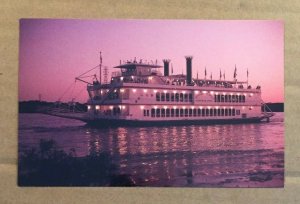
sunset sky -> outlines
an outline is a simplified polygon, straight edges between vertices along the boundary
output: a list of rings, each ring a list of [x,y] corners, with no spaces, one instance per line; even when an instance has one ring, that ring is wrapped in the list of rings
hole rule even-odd
[[[135,58],[146,60],[157,60],[162,65],[162,59],[170,59],[174,69],[174,74],[185,73],[185,55],[192,55],[193,77],[196,77],[198,71],[200,79],[204,77],[205,66],[209,77],[212,72],[213,79],[218,79],[220,70],[226,74],[226,79],[232,80],[236,63],[238,80],[247,81],[247,68],[249,72],[249,83],[253,86],[262,85],[262,97],[265,102],[284,102],[284,26],[282,21],[217,21],[195,20],[66,20],[24,19],[20,21],[20,53],[19,88],[19,100],[37,100],[40,93],[43,101],[57,101],[70,86],[70,91],[65,94],[62,100],[67,101],[74,97],[76,101],[85,102],[88,97],[84,83],[78,82],[72,85],[76,77],[91,68],[99,64],[99,51],[102,51],[103,65],[109,67],[109,72],[117,71],[114,66],[119,65],[119,60],[130,60]],[[95,71],[90,74],[99,73]]]

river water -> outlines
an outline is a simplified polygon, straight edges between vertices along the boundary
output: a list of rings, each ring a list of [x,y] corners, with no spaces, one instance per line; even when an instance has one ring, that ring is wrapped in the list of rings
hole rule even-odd
[[[137,186],[161,186],[184,187],[283,187],[284,179],[284,113],[276,113],[269,123],[242,124],[173,126],[159,127],[130,127],[108,128],[97,128],[88,126],[83,122],[40,114],[19,114],[19,154],[39,145],[40,139],[51,139],[57,142],[59,148],[67,152],[74,148],[77,157],[83,157],[94,152],[105,152],[112,156],[112,163],[118,166],[118,173],[129,175]]]

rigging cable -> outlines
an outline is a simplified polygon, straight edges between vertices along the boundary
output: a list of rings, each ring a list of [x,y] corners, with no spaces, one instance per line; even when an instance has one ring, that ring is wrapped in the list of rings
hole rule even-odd
[[[101,65],[98,65],[89,70],[85,72],[76,78],[79,78],[86,74],[87,73],[99,67]]]
[[[71,87],[75,85],[75,82],[72,82],[68,88],[66,90],[61,96],[61,97],[58,98],[58,100],[59,102],[70,89],[71,88],[73,88]]]
[[[72,102],[73,100],[73,94],[76,84],[76,79],[75,81],[72,91],[71,89],[71,93],[70,96]]]

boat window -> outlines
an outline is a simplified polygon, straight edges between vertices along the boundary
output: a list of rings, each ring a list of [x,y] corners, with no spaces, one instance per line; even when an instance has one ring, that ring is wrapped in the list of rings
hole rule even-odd
[[[218,109],[217,111],[217,115],[220,116],[221,116],[221,109]]]
[[[165,109],[163,107],[161,110],[161,117],[165,117]]]
[[[158,91],[156,94],[156,101],[160,101],[160,93]]]
[[[147,116],[147,112],[144,108],[143,113],[144,111],[144,116]]]
[[[194,117],[197,116],[197,109],[193,109],[193,115]]]
[[[240,110],[236,110],[236,115],[240,115]]]
[[[166,93],[166,101],[170,101],[170,93]]]
[[[239,98],[239,102],[242,102],[242,96],[240,94]]]
[[[235,116],[235,109],[232,109],[232,116]]]
[[[221,116],[224,116],[224,109],[221,109]]]
[[[193,109],[189,109],[189,116],[192,116],[193,114]]]
[[[185,117],[188,117],[188,109],[184,109],[185,115]]]
[[[238,95],[234,96],[236,97],[235,102],[238,103],[239,102]]]
[[[171,101],[174,101],[175,97],[175,94],[173,93],[171,93]]]
[[[228,95],[228,102],[231,102],[231,95]]]
[[[166,109],[166,117],[170,117],[170,109]]]
[[[205,109],[202,109],[202,116],[205,116]]]
[[[228,116],[228,109],[225,109],[225,116]]]
[[[209,109],[206,109],[206,114],[204,115],[209,116]]]
[[[161,93],[161,101],[165,101],[165,93]]]
[[[175,113],[174,109],[171,109],[171,117],[174,117],[174,111]]]
[[[147,116],[149,116],[149,110],[147,110]]]
[[[176,102],[180,101],[179,100],[179,93],[176,93],[175,96]]]
[[[183,102],[183,93],[180,93],[180,102]]]
[[[214,109],[214,116],[217,116],[217,109]]]
[[[184,95],[184,101],[187,102],[188,100],[188,94],[186,92]]]
[[[160,108],[156,109],[156,117],[160,117],[160,109],[158,109]]]
[[[199,107],[198,112],[198,116],[201,116],[201,109]]]
[[[153,107],[151,110],[151,117],[155,117],[155,109]]]
[[[176,117],[179,117],[179,109],[175,109],[176,111]]]
[[[231,102],[235,102],[235,95],[232,95],[231,98]]]
[[[217,95],[217,102],[220,102],[221,100],[221,95]]]
[[[180,117],[183,117],[183,113],[184,113],[182,108],[181,110],[180,108]]]
[[[228,109],[228,115],[231,116],[232,115],[231,110],[232,109]]]
[[[245,100],[245,95],[243,95],[242,97],[242,101],[244,104]]]
[[[210,116],[213,116],[213,109],[210,109]]]
[[[228,102],[228,95],[225,95],[225,102]]]
[[[224,102],[224,95],[221,95],[221,102]]]
[[[192,93],[189,93],[189,102],[192,102]]]

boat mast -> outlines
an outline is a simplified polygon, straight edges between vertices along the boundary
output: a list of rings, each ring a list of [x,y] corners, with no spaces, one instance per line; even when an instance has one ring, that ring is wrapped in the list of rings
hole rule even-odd
[[[99,82],[101,85],[102,78],[101,74],[102,70],[102,61],[101,50],[100,52],[100,69],[99,78]]]

